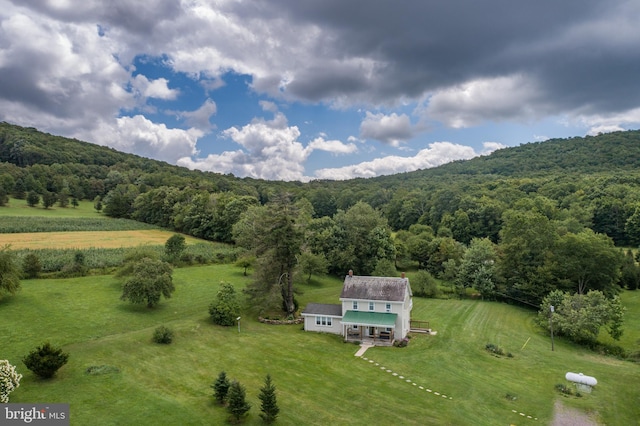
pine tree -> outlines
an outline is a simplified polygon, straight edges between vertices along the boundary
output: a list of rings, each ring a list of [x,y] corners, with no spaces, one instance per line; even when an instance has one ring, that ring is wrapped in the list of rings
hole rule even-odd
[[[275,391],[276,389],[272,382],[270,374],[267,374],[264,385],[260,390],[259,398],[261,401],[261,412],[260,416],[266,424],[270,424],[274,422],[278,416],[279,410],[277,403],[276,395]]]
[[[221,371],[218,377],[215,382],[210,386],[214,391],[214,396],[216,400],[220,404],[224,404],[226,398],[229,390],[230,384],[225,372]]]
[[[245,415],[249,410],[251,406],[246,400],[246,392],[244,387],[238,382],[234,380],[231,384],[228,391],[227,398],[228,404],[227,409],[232,415],[236,422],[239,422],[241,417]]]

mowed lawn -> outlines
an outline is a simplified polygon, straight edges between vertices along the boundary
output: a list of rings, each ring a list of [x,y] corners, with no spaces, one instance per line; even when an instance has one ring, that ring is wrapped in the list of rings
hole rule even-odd
[[[62,249],[109,248],[132,247],[142,245],[164,245],[174,232],[163,230],[148,229],[144,230],[110,231],[86,231],[64,232],[42,232],[28,233],[0,234],[0,247],[10,245],[12,249],[30,249],[34,250],[43,249]],[[185,236],[185,243],[190,244],[203,241],[192,237]]]
[[[248,282],[238,267],[221,265],[178,269],[174,273],[176,293],[153,310],[119,301],[120,285],[111,275],[57,280],[25,280],[20,294],[0,300],[0,358],[8,358],[24,375],[20,388],[11,395],[11,402],[66,402],[71,404],[71,425],[207,425],[224,423],[228,416],[224,409],[214,404],[210,387],[220,371],[245,385],[249,402],[253,405],[245,424],[260,424],[258,391],[267,373],[271,374],[277,389],[281,425],[367,425],[390,424],[425,425],[541,425],[551,423],[555,401],[590,412],[606,425],[634,425],[640,417],[640,366],[598,355],[557,339],[552,353],[549,336],[534,325],[534,312],[503,304],[468,300],[437,300],[414,298],[414,319],[429,320],[437,336],[414,336],[407,348],[370,348],[362,359],[354,356],[359,346],[343,343],[338,336],[303,332],[302,326],[270,326],[256,322],[255,315],[243,311],[240,327],[218,327],[209,322],[207,308],[222,281],[230,282],[240,289]],[[29,350],[47,340],[71,353],[70,360],[51,381],[39,380],[19,361]],[[309,302],[338,303],[341,280],[326,277],[301,286],[298,298],[302,308]],[[554,388],[569,370],[595,376],[599,382],[593,393],[579,398],[561,396]],[[150,340],[154,329],[163,323],[177,331],[172,345],[156,345]],[[512,353],[514,358],[493,356],[483,349],[487,343],[493,343]],[[102,367],[103,374],[87,374],[88,367]]]

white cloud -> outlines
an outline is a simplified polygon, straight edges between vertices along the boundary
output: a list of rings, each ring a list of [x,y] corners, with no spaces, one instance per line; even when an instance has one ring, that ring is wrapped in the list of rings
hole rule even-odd
[[[633,127],[640,126],[640,107],[623,112],[606,114],[582,114],[578,113],[568,118],[567,125],[578,123],[589,128],[587,135],[596,135],[600,133],[606,133],[624,130]]]
[[[465,159],[469,159],[479,155],[472,147],[446,142],[433,142],[428,148],[420,150],[415,156],[411,157],[390,156],[374,159],[374,160],[339,168],[328,168],[317,170],[314,176],[320,179],[331,179],[344,180],[359,177],[373,177],[381,175],[387,175],[435,167],[456,160]]]
[[[500,149],[507,148],[508,146],[498,142],[484,142],[483,145],[483,149],[481,153],[479,154],[484,155],[488,155],[495,151]]]
[[[330,152],[334,154],[348,154],[356,151],[357,147],[352,143],[346,144],[337,140],[326,140],[322,137],[318,137],[310,142],[306,147],[298,140],[300,132],[297,126],[289,126],[286,116],[277,110],[275,104],[263,101],[261,105],[265,111],[274,112],[273,120],[266,120],[262,118],[254,118],[252,122],[241,127],[232,127],[223,131],[222,136],[231,139],[243,148],[233,151],[226,151],[219,154],[211,154],[204,158],[181,158],[177,164],[190,168],[251,177],[270,180],[305,181],[310,179],[305,174],[305,163],[312,152],[317,150]]]
[[[357,151],[357,147],[355,144],[351,143],[346,144],[338,140],[326,140],[322,137],[318,137],[309,143],[307,149],[311,151],[314,150],[318,150],[330,152],[336,154],[349,154]]]
[[[212,99],[207,99],[196,111],[182,111],[176,112],[176,115],[182,118],[186,119],[188,125],[202,130],[207,131],[214,127],[209,120],[217,113],[217,105]]]
[[[132,80],[132,85],[143,98],[154,98],[166,100],[175,100],[179,94],[179,90],[171,89],[168,86],[168,80],[164,78],[160,78],[153,80],[148,80],[146,76],[139,74]]]
[[[172,128],[167,128],[165,124],[152,122],[141,115],[130,117],[121,117],[116,120],[116,127],[103,121],[93,135],[93,140],[100,144],[110,146],[122,151],[160,160],[174,164],[181,158],[197,154],[196,145],[198,138],[203,137],[203,131],[194,128],[187,130]]]
[[[440,121],[452,128],[462,128],[474,126],[486,121],[498,122],[511,120],[520,121],[528,121],[540,117],[547,112],[542,109],[537,86],[532,80],[522,75],[514,75],[503,77],[478,79],[437,91],[431,97],[425,111],[429,118]]]
[[[389,115],[385,115],[381,113],[375,114],[367,111],[365,119],[362,122],[360,128],[360,136],[363,138],[374,139],[393,146],[398,146],[400,142],[410,139],[414,133],[409,117],[405,114],[400,115],[393,113]]]
[[[239,128],[235,127],[228,128],[222,132],[222,136],[230,139],[244,148],[236,151],[227,151],[220,154],[211,154],[202,159],[181,158],[178,164],[194,169],[213,171],[221,173],[232,173],[239,176],[249,176],[257,178],[275,180],[302,180],[304,176],[304,164],[310,152],[297,140],[300,135],[299,129],[295,126],[288,126],[286,116],[274,109],[272,103],[262,103],[263,109],[275,111],[274,118],[270,120],[256,118],[250,123]]]

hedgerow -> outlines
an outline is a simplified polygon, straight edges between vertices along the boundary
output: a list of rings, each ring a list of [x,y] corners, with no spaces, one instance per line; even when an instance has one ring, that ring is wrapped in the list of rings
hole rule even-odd
[[[30,254],[35,254],[40,261],[42,274],[60,273],[65,267],[74,263],[77,253],[82,253],[84,257],[84,264],[88,270],[101,270],[120,267],[128,253],[137,250],[137,247],[128,247],[126,248],[99,248],[77,249],[45,249],[37,250],[25,249],[15,250],[19,264],[22,264],[24,258]],[[234,262],[237,258],[239,250],[233,247],[222,244],[198,243],[188,245],[181,257],[181,262],[186,265],[195,264],[217,264]],[[157,253],[159,258],[164,254],[164,245],[155,245],[144,247]]]

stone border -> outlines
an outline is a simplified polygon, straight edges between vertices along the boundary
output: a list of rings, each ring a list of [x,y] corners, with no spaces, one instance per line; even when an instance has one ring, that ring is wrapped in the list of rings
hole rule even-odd
[[[296,318],[292,320],[283,320],[267,319],[262,317],[258,317],[259,321],[260,322],[264,324],[275,325],[290,325],[303,324],[304,322],[304,318]]]

